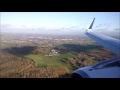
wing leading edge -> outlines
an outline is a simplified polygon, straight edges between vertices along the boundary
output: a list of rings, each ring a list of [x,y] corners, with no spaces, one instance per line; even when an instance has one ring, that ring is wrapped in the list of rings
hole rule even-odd
[[[95,19],[95,17],[90,25],[90,28],[87,29],[85,34],[95,41],[100,44],[106,48],[110,50],[114,53],[116,53],[119,57],[120,55],[120,40],[107,36],[103,35],[98,33],[92,32],[92,27]]]

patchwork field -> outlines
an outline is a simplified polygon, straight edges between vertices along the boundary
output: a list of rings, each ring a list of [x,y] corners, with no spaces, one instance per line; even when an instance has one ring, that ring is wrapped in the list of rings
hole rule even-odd
[[[35,37],[29,38],[31,36],[24,36],[26,35],[20,36],[10,36],[5,35],[7,36],[2,36],[1,40],[0,57],[0,77],[4,77],[29,78],[61,78],[59,77],[65,78],[67,77],[68,78],[73,71],[79,68],[95,64],[103,60],[106,60],[113,57],[116,57],[116,55],[112,53],[96,43],[86,38],[82,39],[83,38],[76,38],[72,37],[72,39],[61,39],[61,37],[57,39],[55,39],[55,36],[53,39],[45,38],[39,38]],[[63,38],[67,38],[66,36]]]

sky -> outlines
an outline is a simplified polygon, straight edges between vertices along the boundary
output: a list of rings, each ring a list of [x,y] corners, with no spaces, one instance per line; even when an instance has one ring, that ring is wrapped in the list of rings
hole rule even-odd
[[[120,30],[120,12],[0,12],[0,21],[1,31],[4,32],[18,32],[35,33],[33,32],[40,33],[40,32],[43,33],[43,32],[60,33],[58,32],[64,33],[64,31],[70,33],[70,32],[73,33],[79,31],[88,27],[90,22],[93,18],[95,18],[95,22],[93,26],[94,29],[101,30],[111,30],[116,31]]]

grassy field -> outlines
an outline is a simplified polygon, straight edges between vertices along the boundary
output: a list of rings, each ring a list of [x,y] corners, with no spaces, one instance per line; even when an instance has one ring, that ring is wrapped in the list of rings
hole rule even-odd
[[[67,66],[67,67],[70,71],[74,71],[73,70],[72,66],[61,61],[62,58],[73,58],[76,56],[73,54],[61,54],[58,56],[53,57],[47,56],[41,56],[33,54],[28,54],[23,57],[34,59],[33,60],[37,63],[37,67],[41,67],[50,66]]]
[[[92,61],[92,65],[94,65],[98,63],[99,62],[93,59]]]

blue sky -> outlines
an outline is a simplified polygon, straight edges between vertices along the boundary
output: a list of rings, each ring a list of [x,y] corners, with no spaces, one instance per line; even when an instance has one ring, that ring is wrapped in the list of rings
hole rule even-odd
[[[12,27],[13,28],[19,28],[15,30],[19,30],[21,28],[32,28],[36,29],[40,28],[45,29],[61,29],[65,28],[69,29],[71,28],[75,28],[80,30],[80,29],[88,27],[88,26],[90,22],[95,16],[96,19],[93,28],[96,29],[107,29],[111,30],[120,29],[120,12],[0,12],[0,22],[1,26],[7,27],[8,28]]]

